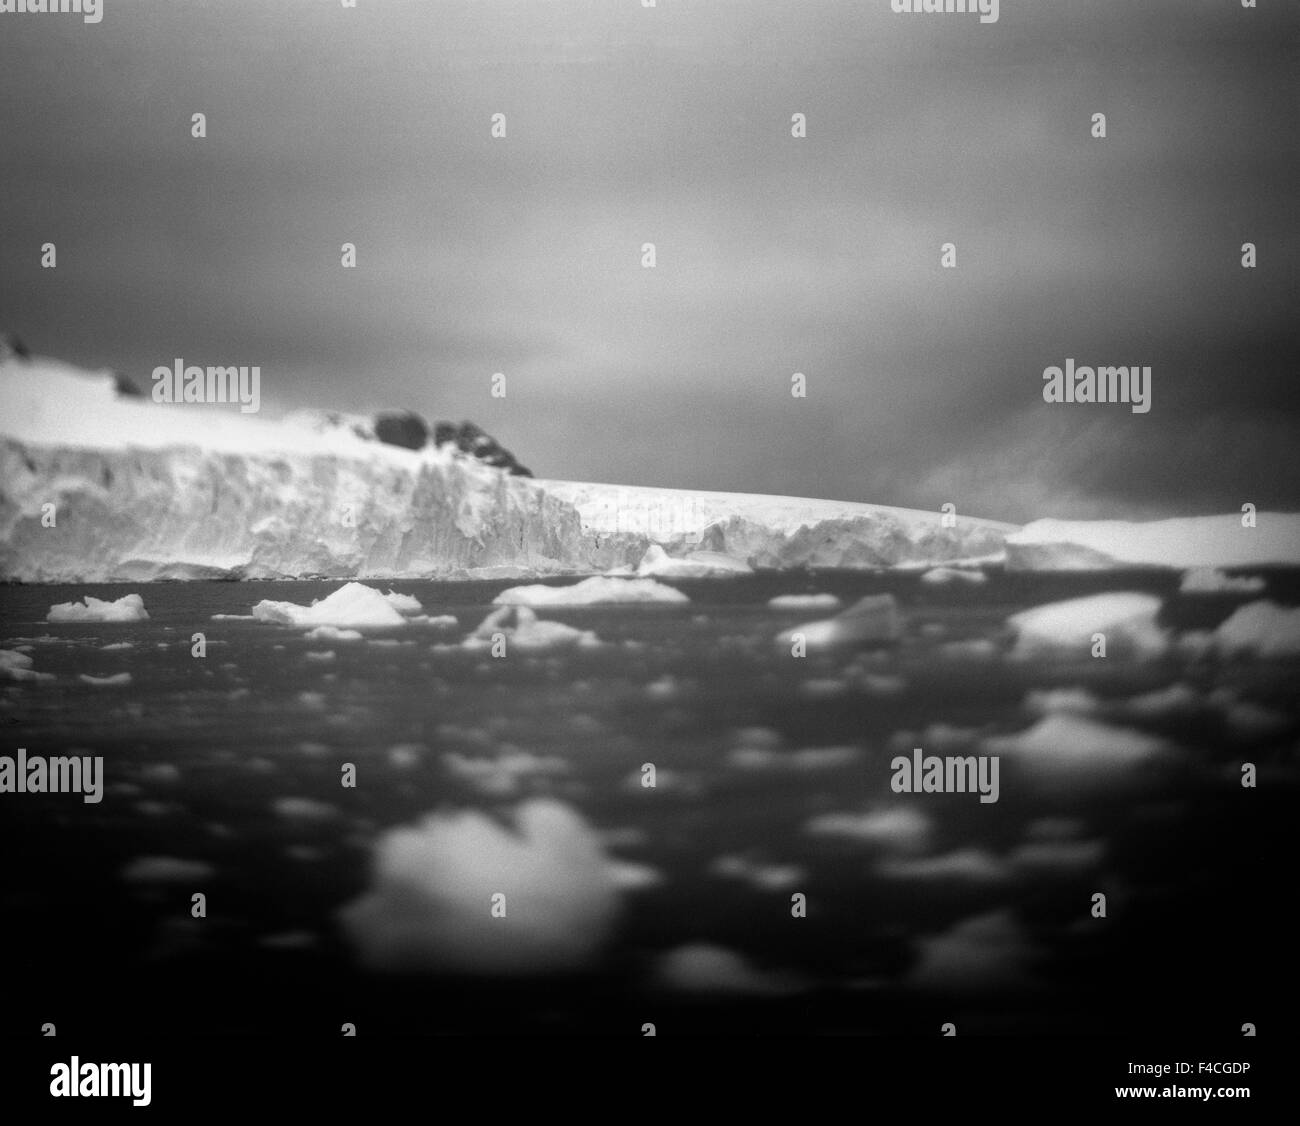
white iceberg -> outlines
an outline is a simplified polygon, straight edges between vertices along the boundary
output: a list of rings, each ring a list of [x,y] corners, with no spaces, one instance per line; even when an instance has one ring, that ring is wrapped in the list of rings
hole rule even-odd
[[[1046,788],[1079,791],[1104,790],[1140,779],[1147,768],[1169,763],[1173,758],[1173,749],[1162,739],[1136,730],[1106,725],[1086,717],[1065,713],[1050,713],[1029,728],[1014,735],[989,737],[981,742],[980,750],[983,755],[1007,756],[1013,759],[1023,774]]]
[[[1119,567],[1151,567],[1185,569],[1300,564],[1300,515],[1262,512],[1256,514],[1254,527],[1244,526],[1241,514],[1170,519],[1148,522],[1038,520],[1005,537],[1006,561],[1008,569],[1045,570],[1104,569]]]
[[[406,620],[387,598],[376,590],[356,582],[350,582],[325,598],[304,606],[290,602],[263,600],[252,607],[252,614],[257,620],[299,627],[331,627],[341,629],[388,628],[405,625]]]
[[[424,611],[421,603],[413,596],[394,592],[390,590],[382,596],[386,602],[401,614],[408,615],[420,615]]]
[[[987,576],[980,570],[945,567],[938,567],[926,571],[921,577],[920,581],[929,585],[979,585],[987,582]]]
[[[844,611],[832,618],[802,624],[781,632],[776,640],[781,647],[789,647],[801,641],[809,651],[865,644],[887,644],[897,641],[903,634],[903,621],[895,599],[891,594],[867,595]]]
[[[484,974],[526,974],[582,969],[592,962],[611,932],[620,904],[611,868],[594,831],[567,804],[539,798],[518,806],[513,833],[477,811],[429,815],[416,828],[399,828],[385,833],[376,846],[372,889],[340,911],[342,925],[365,965],[373,969]]]
[[[548,606],[587,605],[614,603],[685,603],[690,601],[684,593],[648,578],[623,578],[594,576],[572,585],[554,586],[539,584],[507,588],[493,599],[494,604],[511,605]]]
[[[1016,637],[1014,657],[1028,659],[1050,656],[1083,658],[1091,654],[1094,634],[1105,634],[1107,655],[1131,655],[1143,658],[1158,657],[1168,649],[1168,633],[1158,626],[1155,619],[1161,607],[1160,598],[1140,593],[1109,593],[1042,605],[1014,615],[1007,620]]]
[[[58,604],[51,606],[46,616],[47,622],[85,622],[118,623],[145,621],[149,617],[140,594],[131,593],[111,603],[87,595],[82,603],[72,602]]]
[[[507,605],[489,615],[466,640],[465,644],[470,647],[490,644],[499,635],[507,640],[507,652],[512,648],[528,653],[575,647],[592,647],[601,644],[593,632],[581,630],[558,622],[538,619],[536,614],[528,607]]]
[[[1300,608],[1289,609],[1269,601],[1256,601],[1238,609],[1214,631],[1213,640],[1215,648],[1222,654],[1232,655],[1246,653],[1265,658],[1291,657],[1300,655]]]
[[[818,594],[794,594],[777,596],[769,600],[767,604],[769,608],[780,611],[801,611],[834,610],[841,606],[841,601],[837,596],[827,593]]]

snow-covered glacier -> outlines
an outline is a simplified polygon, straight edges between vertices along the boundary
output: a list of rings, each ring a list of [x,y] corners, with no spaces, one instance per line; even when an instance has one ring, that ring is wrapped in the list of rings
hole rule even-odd
[[[347,426],[327,429],[299,418],[272,422],[222,406],[160,404],[119,393],[110,372],[89,372],[52,360],[0,359],[0,578],[30,582],[131,581],[172,578],[393,577],[522,577],[635,568],[651,545],[660,544],[673,556],[719,552],[758,567],[912,565],[996,556],[1012,526],[964,518],[945,529],[940,514],[838,502],[535,480],[508,474],[446,446],[409,450],[371,440]]]
[[[0,356],[0,579],[34,582],[138,581],[197,578],[525,578],[552,574],[632,573],[661,547],[682,574],[811,567],[916,569],[943,564],[1000,564],[1031,569],[1149,566],[1183,567],[1300,562],[1300,517],[1259,513],[1259,527],[1246,532],[1234,516],[1138,524],[1040,521],[1025,528],[961,515],[830,500],[542,480],[513,475],[450,445],[408,449],[376,440],[368,428],[307,411],[273,422],[223,406],[161,404],[122,393],[112,372],[89,372],[52,360]]]

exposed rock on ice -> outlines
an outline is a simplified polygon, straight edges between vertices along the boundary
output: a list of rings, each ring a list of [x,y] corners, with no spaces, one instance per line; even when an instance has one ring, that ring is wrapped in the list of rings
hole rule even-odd
[[[541,584],[513,587],[499,593],[493,600],[495,604],[540,606],[588,605],[610,603],[643,603],[647,602],[680,603],[690,602],[688,596],[677,590],[648,578],[619,578],[596,576],[571,585],[553,586]]]
[[[1267,658],[1300,656],[1300,608],[1288,609],[1269,601],[1256,601],[1238,609],[1218,627],[1214,634],[1214,646],[1221,653],[1230,655],[1244,653]]]
[[[309,607],[290,602],[263,600],[252,607],[252,615],[257,620],[299,627],[332,627],[340,629],[389,628],[406,625],[406,621],[390,600],[393,596],[386,596],[360,583],[350,582],[323,599],[314,601]],[[312,639],[322,636],[313,632]]]
[[[110,603],[87,595],[81,603],[71,602],[52,605],[46,616],[46,622],[135,622],[149,620],[140,594],[132,593]]]
[[[1102,569],[1124,566],[1186,569],[1300,564],[1300,515],[1265,512],[1256,514],[1256,527],[1243,527],[1240,514],[1172,519],[1151,522],[1038,520],[1005,538],[1008,569],[1047,570]]]
[[[1014,615],[1007,620],[1016,635],[1015,657],[1029,659],[1044,657],[1085,658],[1091,653],[1094,633],[1105,634],[1107,655],[1130,655],[1142,658],[1158,657],[1166,651],[1169,641],[1166,631],[1157,626],[1155,620],[1161,606],[1160,598],[1140,593],[1116,593],[1098,595],[1042,605]]]
[[[637,575],[644,576],[686,578],[712,577],[730,574],[750,574],[753,570],[743,559],[736,559],[721,552],[705,551],[695,551],[678,558],[669,557],[660,544],[651,544],[637,566]]]
[[[368,968],[403,972],[436,971],[481,974],[521,974],[582,969],[594,959],[613,926],[618,909],[618,892],[597,835],[569,806],[541,798],[518,806],[513,833],[478,812],[429,815],[418,827],[387,831],[376,845],[372,889],[340,912],[342,926]],[[503,917],[493,916],[494,895],[503,895]]]
[[[793,645],[801,638],[809,651],[863,644],[887,644],[897,641],[903,634],[903,621],[895,599],[891,594],[866,596],[833,618],[803,624],[781,632],[777,637],[777,643],[785,648]]]

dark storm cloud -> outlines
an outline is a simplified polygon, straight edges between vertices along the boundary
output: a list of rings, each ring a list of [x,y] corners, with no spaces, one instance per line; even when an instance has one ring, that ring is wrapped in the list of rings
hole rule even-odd
[[[474,417],[546,476],[864,499],[1001,516],[1190,512],[1300,503],[1294,446],[1297,341],[1294,198],[1295,13],[1273,4],[1251,12],[1227,3],[1004,0],[995,26],[964,15],[895,16],[886,0],[843,2],[570,0],[409,3],[107,3],[99,26],[64,17],[0,17],[0,318],[45,353],[147,373],[172,358],[261,364],[267,403],[367,409],[400,403],[434,417]],[[1043,404],[1041,370],[1069,356],[1081,363],[1152,365],[1154,409]],[[38,269],[37,247],[59,244],[59,270]],[[1240,244],[1259,243],[1259,269],[1239,268]],[[359,270],[338,267],[342,242],[358,244]],[[939,269],[939,245],[957,243],[958,270]],[[1091,113],[1108,114],[1109,138],[1088,137]],[[208,114],[208,139],[189,137],[190,113]],[[789,137],[791,113],[808,114],[808,139]],[[789,397],[792,372],[809,376],[807,400]],[[509,376],[506,400],[488,396],[493,371]],[[489,138],[493,112],[508,114],[507,140]],[[656,243],[658,268],[640,269],[641,243]]]

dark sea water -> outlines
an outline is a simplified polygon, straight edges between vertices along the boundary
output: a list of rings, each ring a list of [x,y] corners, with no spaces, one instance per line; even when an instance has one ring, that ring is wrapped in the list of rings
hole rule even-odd
[[[3,682],[3,753],[104,755],[108,790],[98,806],[71,795],[0,795],[3,1032],[168,1028],[173,1033],[337,1033],[343,1021],[367,1032],[637,1035],[646,1021],[663,1033],[934,1035],[945,1021],[967,1034],[1224,1034],[1278,1015],[1289,974],[1297,784],[1297,662],[1170,657],[1142,665],[1121,659],[1019,662],[1006,660],[1006,616],[1033,605],[1108,590],[1145,590],[1166,598],[1162,621],[1181,631],[1213,628],[1249,596],[1178,597],[1176,577],[993,575],[983,587],[928,587],[913,576],[826,574],[674,582],[690,604],[546,608],[539,615],[594,631],[602,646],[501,660],[458,645],[509,582],[369,584],[415,595],[429,614],[455,614],[458,628],[405,627],[355,642],[306,641],[303,629],[212,617],[245,614],[261,598],[311,603],[342,583],[222,583],[0,588],[0,648],[23,646],[50,683]],[[376,973],[363,968],[336,915],[369,886],[374,845],[384,832],[438,810],[479,809],[502,818],[533,794],[559,798],[600,833],[609,857],[654,869],[658,882],[621,892],[619,923],[587,971],[513,979]],[[985,736],[1021,731],[1039,718],[1025,703],[1031,691],[1077,688],[1117,701],[1184,684],[1199,703],[1124,723],[1167,738],[1175,752],[1159,769],[1079,787],[1048,787],[1003,759],[998,803],[963,794],[892,794],[890,758],[915,746],[941,754],[950,728]],[[774,594],[894,592],[908,621],[901,644],[793,659],[774,635],[822,613],[776,613],[765,604]],[[975,861],[899,873],[881,844],[808,831],[815,817],[902,805],[921,813],[933,830],[917,860],[975,851]],[[668,952],[701,942],[734,953],[771,986],[723,994],[667,988],[662,971]],[[52,603],[141,592],[150,620],[131,624],[52,624],[43,620]],[[205,862],[209,873],[174,883],[123,878],[142,856]],[[548,765],[487,780],[451,764],[524,753]],[[718,871],[723,856],[787,871],[759,884]],[[1272,572],[1266,597],[1300,603],[1300,575]],[[1045,841],[1066,845],[1037,867],[1016,850]],[[943,974],[924,971],[926,955],[946,939]],[[1259,787],[1239,785],[1244,761],[1258,764]],[[207,918],[191,918],[191,891],[207,895]],[[656,789],[637,785],[642,763],[656,765]],[[754,745],[776,752],[760,762],[731,752]],[[340,764],[357,765],[357,787],[340,787]],[[1107,918],[1091,917],[1091,895],[1107,894]],[[192,633],[207,635],[207,657],[191,657]],[[850,748],[811,763],[798,750]],[[807,896],[807,917],[791,917],[792,893]],[[127,686],[82,682],[126,672]],[[307,798],[321,806],[275,807],[283,798]]]

